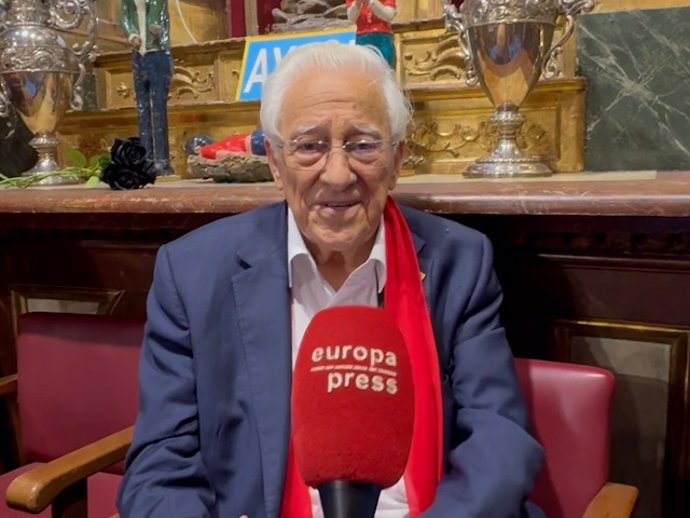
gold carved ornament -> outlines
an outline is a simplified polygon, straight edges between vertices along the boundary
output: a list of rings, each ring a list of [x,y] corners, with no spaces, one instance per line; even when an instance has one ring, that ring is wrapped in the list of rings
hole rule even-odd
[[[408,153],[405,164],[409,166],[416,166],[429,159],[436,158],[450,157],[457,159],[463,156],[462,149],[469,144],[476,144],[485,152],[491,149],[495,145],[498,135],[494,124],[484,121],[475,126],[455,124],[448,130],[442,130],[437,122],[416,124],[412,132],[408,134],[407,145]],[[535,152],[539,151],[543,153],[548,152],[549,148],[548,136],[546,131],[541,125],[528,121],[523,125],[518,134],[518,141],[523,148]]]
[[[189,95],[195,99],[199,97],[202,93],[212,91],[215,85],[215,76],[213,71],[205,73],[193,67],[183,66],[183,62],[178,62],[175,66],[170,86],[170,92],[168,98],[179,100],[185,95]],[[116,94],[123,99],[127,99],[133,95],[133,86],[122,81],[115,88]]]

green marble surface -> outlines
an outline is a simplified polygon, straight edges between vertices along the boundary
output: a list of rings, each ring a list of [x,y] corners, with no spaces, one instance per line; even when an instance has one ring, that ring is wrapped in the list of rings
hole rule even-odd
[[[690,8],[674,8],[585,15],[579,19],[577,30],[579,73],[588,79],[585,168],[590,171],[605,170],[690,170]]]

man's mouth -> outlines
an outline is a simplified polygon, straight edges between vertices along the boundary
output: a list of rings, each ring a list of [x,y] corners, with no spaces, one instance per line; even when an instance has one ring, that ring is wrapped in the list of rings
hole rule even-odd
[[[322,203],[322,206],[329,208],[337,209],[348,208],[355,205],[358,202],[352,201],[348,201],[350,202],[326,202]]]

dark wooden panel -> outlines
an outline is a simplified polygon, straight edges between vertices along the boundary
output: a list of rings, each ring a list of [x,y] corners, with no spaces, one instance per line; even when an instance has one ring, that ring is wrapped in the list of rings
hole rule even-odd
[[[59,294],[60,289],[105,289],[122,290],[122,296],[113,309],[113,314],[145,316],[145,296],[151,281],[155,254],[161,243],[118,240],[116,235],[112,241],[94,241],[69,238],[61,239],[40,237],[33,240],[28,233],[23,239],[5,240],[2,244],[0,276],[0,335],[3,344],[0,353],[0,366],[2,374],[15,373],[16,359],[13,343],[14,337],[14,314],[10,292],[13,286],[43,287],[46,293]]]

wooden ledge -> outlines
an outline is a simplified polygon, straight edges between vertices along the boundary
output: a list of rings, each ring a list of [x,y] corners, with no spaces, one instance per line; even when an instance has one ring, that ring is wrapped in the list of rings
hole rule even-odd
[[[434,213],[472,215],[632,216],[682,218],[690,217],[690,172],[664,172],[660,173],[617,173],[616,179],[602,179],[606,175],[597,173],[571,173],[540,180],[465,180],[455,175],[434,175],[434,181],[425,181],[423,176],[402,178],[393,195],[401,203]],[[0,198],[1,226],[15,225],[10,216],[22,216],[22,221],[43,216],[73,218],[88,226],[88,216],[133,215],[203,216],[209,219],[242,212],[281,200],[282,196],[273,184],[215,184],[208,180],[160,181],[156,184],[137,191],[112,191],[107,188],[87,189],[80,187],[34,188],[26,190],[4,190]]]

